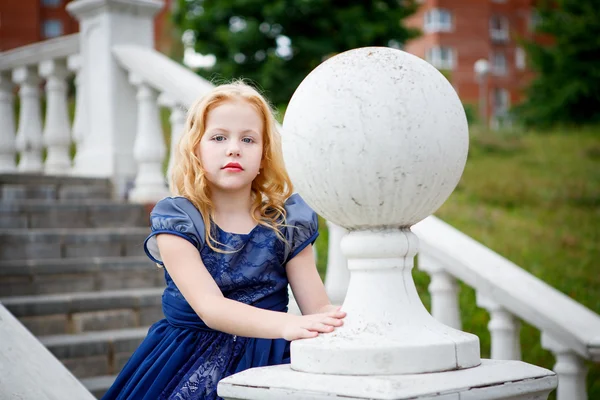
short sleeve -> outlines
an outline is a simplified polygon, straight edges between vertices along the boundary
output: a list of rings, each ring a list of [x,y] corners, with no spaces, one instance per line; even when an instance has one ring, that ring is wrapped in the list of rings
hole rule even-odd
[[[156,235],[161,234],[172,234],[183,238],[187,240],[199,250],[201,249],[204,243],[205,234],[204,227],[204,222],[200,213],[188,199],[181,197],[167,197],[156,204],[150,214],[150,221],[151,233],[146,239],[144,243],[144,249],[149,258],[154,262],[158,264],[163,265],[156,239]]]
[[[289,261],[309,245],[313,244],[319,235],[318,228],[318,218],[316,213],[305,202],[298,194],[294,194],[285,202],[286,218],[286,239],[289,245],[286,248],[286,253],[285,262]]]

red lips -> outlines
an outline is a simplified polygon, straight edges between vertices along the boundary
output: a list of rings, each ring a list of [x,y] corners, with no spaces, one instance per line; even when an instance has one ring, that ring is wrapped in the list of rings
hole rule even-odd
[[[241,170],[243,170],[242,166],[238,163],[234,162],[231,162],[224,166],[222,169],[235,170],[243,171]]]

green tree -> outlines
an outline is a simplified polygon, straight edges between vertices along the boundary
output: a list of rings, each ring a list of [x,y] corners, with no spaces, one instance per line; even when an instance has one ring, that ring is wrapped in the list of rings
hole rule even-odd
[[[543,0],[538,3],[539,22],[535,34],[549,35],[553,39],[553,43],[549,45],[538,44],[533,41],[524,42],[530,64],[536,75],[527,90],[527,100],[521,105],[515,108],[516,115],[528,126],[547,126],[559,124],[586,124],[600,121],[600,2],[596,0]]]
[[[415,0],[271,0],[179,0],[173,14],[175,23],[183,32],[193,32],[194,49],[201,54],[215,54],[217,63],[211,69],[198,71],[208,79],[248,78],[257,83],[275,105],[283,105],[288,102],[295,89],[306,75],[326,58],[352,48],[367,46],[386,46],[399,47],[409,39],[418,36],[418,31],[404,27],[403,19],[415,12],[417,7]]]

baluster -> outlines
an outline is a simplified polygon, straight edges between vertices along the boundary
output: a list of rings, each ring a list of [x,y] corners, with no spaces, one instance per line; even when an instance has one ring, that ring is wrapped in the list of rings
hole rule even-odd
[[[490,319],[488,326],[491,336],[491,358],[501,360],[521,360],[520,335],[520,322],[513,314],[488,297],[477,292],[476,301],[478,306],[486,309],[490,315]]]
[[[15,131],[13,84],[9,72],[1,72],[0,75],[0,172],[4,173],[16,171],[16,144]]]
[[[20,154],[20,161],[18,167],[19,172],[42,172],[42,130],[39,85],[41,81],[35,67],[30,66],[25,67],[20,67],[13,70],[13,81],[20,85],[19,95],[20,101],[20,106],[19,121],[16,142],[16,147]]]
[[[163,93],[159,97],[159,104],[166,107],[170,108],[171,113],[169,119],[171,127],[171,134],[169,150],[169,159],[166,177],[168,182],[170,182],[174,160],[176,156],[177,146],[185,128],[186,115],[186,111],[184,107],[178,104],[167,95]]]
[[[347,234],[347,230],[331,222],[327,221],[328,231],[328,251],[327,268],[325,280],[325,285],[326,291],[332,304],[342,304],[346,295],[349,283],[350,276],[350,272],[348,268],[347,261],[341,250],[341,240]]]
[[[138,171],[135,180],[134,187],[129,194],[130,201],[138,203],[154,203],[169,195],[165,182],[165,178],[162,168],[166,152],[166,147],[164,143],[164,137],[161,125],[157,100],[158,92],[152,88],[136,74],[130,74],[130,82],[137,87],[137,101],[138,105],[137,120],[137,130],[134,145],[134,157],[138,167]]]
[[[83,142],[85,134],[87,130],[86,125],[86,108],[84,104],[84,95],[85,85],[82,84],[83,78],[81,67],[81,54],[74,54],[76,55],[69,56],[67,60],[67,65],[70,71],[75,72],[75,77],[74,81],[76,90],[75,94],[76,100],[74,118],[72,129],[72,138],[76,145],[76,149],[79,150]],[[76,152],[75,159],[78,157]]]
[[[431,297],[431,313],[434,318],[446,325],[456,329],[461,330],[461,324],[459,300],[459,287],[455,278],[443,269],[442,265],[436,260],[421,253],[418,257],[418,268],[427,272],[430,276],[431,280],[428,287]]]
[[[47,155],[45,163],[45,174],[67,174],[71,166],[70,148],[71,142],[71,135],[69,117],[67,107],[67,84],[66,79],[68,75],[68,70],[64,61],[50,60],[42,62],[39,67],[40,76],[46,78],[46,92],[47,104],[45,125],[43,135],[45,144],[47,148]]]
[[[588,370],[584,363],[584,359],[552,336],[542,331],[541,342],[543,348],[549,350],[554,354],[556,361],[553,370],[558,374],[557,400],[587,400],[586,378]]]

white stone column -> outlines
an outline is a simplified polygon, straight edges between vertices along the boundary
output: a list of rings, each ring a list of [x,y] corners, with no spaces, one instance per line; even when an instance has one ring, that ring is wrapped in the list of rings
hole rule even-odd
[[[520,331],[520,322],[513,314],[488,297],[478,292],[476,295],[476,301],[478,306],[486,309],[491,317],[488,326],[491,337],[491,358],[501,360],[521,360]]]
[[[133,153],[137,116],[136,90],[128,83],[128,73],[119,66],[112,52],[113,46],[121,44],[131,44],[150,48],[154,47],[153,22],[154,15],[164,6],[163,0],[74,0],[67,5],[67,9],[79,22],[80,30],[81,68],[83,104],[87,115],[85,139],[78,148],[73,171],[75,175],[106,177],[112,178],[117,197],[124,197],[127,186],[133,181],[136,173],[136,166]]]
[[[16,140],[15,133],[13,83],[9,72],[0,72],[0,173],[5,173],[16,172]]]
[[[328,248],[327,267],[325,281],[325,287],[330,300],[334,304],[342,304],[348,288],[350,277],[347,260],[341,250],[341,244],[342,238],[348,233],[345,229],[327,220],[328,234]]]
[[[283,125],[282,143],[286,165],[296,189],[320,216],[350,231],[341,241],[342,252],[347,257],[351,278],[342,309],[347,312],[344,324],[331,333],[291,342],[291,365],[251,369],[221,380],[218,387],[219,395],[227,399],[295,399],[312,400],[330,398],[378,399],[501,399],[544,399],[556,385],[554,372],[516,361],[479,360],[479,338],[444,325],[429,314],[419,299],[411,273],[414,257],[419,248],[418,238],[409,228],[438,209],[456,187],[465,165],[468,146],[468,127],[462,104],[448,81],[426,61],[402,51],[380,47],[354,49],[328,59],[308,75],[295,92],[288,106]]]
[[[134,157],[137,164],[138,170],[135,180],[134,186],[129,195],[130,201],[138,203],[154,203],[169,195],[163,170],[163,164],[166,154],[166,150],[157,101],[159,93],[135,74],[131,74],[130,81],[137,89],[138,111],[137,131],[134,146]]]
[[[543,348],[552,351],[556,360],[553,370],[558,374],[557,400],[588,400],[586,380],[588,369],[584,363],[584,359],[569,348],[550,335],[542,332],[541,342]]]
[[[419,269],[427,272],[430,276],[430,283],[428,287],[431,298],[431,313],[434,318],[448,326],[460,330],[462,327],[460,314],[459,297],[459,287],[456,279],[442,268],[442,264],[422,253],[418,256],[418,263]]]
[[[72,129],[72,138],[76,146],[76,149],[83,148],[83,142],[88,129],[86,123],[86,110],[84,102],[85,97],[83,94],[85,87],[82,83],[81,57],[79,53],[68,57],[67,62],[69,70],[76,74],[74,81],[76,90],[75,95],[76,98],[75,103],[74,119]],[[76,151],[74,163],[76,164],[80,163],[78,159],[80,153]]]
[[[44,169],[46,174],[60,175],[69,173],[71,165],[70,149],[71,143],[71,132],[67,104],[67,84],[66,79],[69,74],[65,60],[47,60],[42,62],[39,67],[40,75],[46,79],[46,95],[47,103],[45,124],[43,133],[44,143],[47,149],[47,153]]]
[[[20,85],[19,93],[20,103],[19,123],[17,132],[16,143],[17,150],[21,153],[18,168],[19,172],[42,172],[42,151],[43,145],[39,87],[41,80],[35,67],[30,66],[13,69],[13,80]]]

